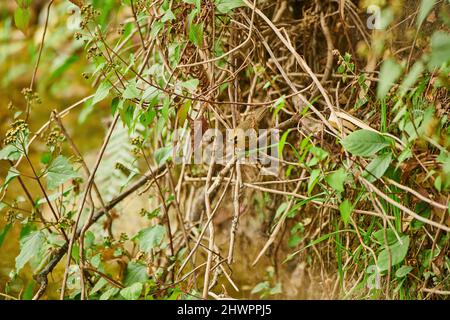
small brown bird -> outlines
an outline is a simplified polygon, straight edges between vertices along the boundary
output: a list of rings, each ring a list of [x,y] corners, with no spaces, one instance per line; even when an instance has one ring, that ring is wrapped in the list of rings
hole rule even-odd
[[[266,113],[269,109],[269,107],[265,106],[263,106],[258,108],[255,112],[247,116],[246,119],[239,123],[237,127],[239,129],[247,130],[248,129],[257,129],[260,122],[262,120]]]

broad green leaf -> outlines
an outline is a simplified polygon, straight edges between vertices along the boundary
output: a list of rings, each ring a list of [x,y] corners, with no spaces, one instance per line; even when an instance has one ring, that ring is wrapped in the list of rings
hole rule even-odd
[[[427,17],[432,9],[436,2],[436,0],[422,0],[416,22],[418,27],[420,27],[420,26]]]
[[[139,98],[140,94],[140,90],[138,89],[135,81],[131,81],[131,82],[127,84],[125,91],[123,93],[123,98],[126,99],[132,99]]]
[[[193,92],[197,89],[199,82],[199,80],[197,79],[191,79],[180,83],[181,86],[187,89],[191,92]]]
[[[115,287],[112,287],[103,293],[99,298],[99,300],[108,300],[112,297],[114,297],[118,292],[119,294],[120,289]]]
[[[226,14],[232,10],[236,8],[241,7],[245,5],[243,1],[241,0],[216,0],[215,2],[217,10],[221,13],[224,14]]]
[[[381,67],[380,72],[379,80],[377,88],[377,99],[383,99],[387,95],[390,90],[402,73],[402,67],[393,59],[391,58],[384,61]]]
[[[48,188],[52,190],[56,188],[70,179],[78,177],[78,173],[74,170],[70,163],[68,159],[61,155],[60,155],[49,165],[46,171],[45,176],[47,183]]]
[[[114,97],[111,103],[111,113],[113,117],[116,113],[119,108],[120,110],[121,105],[123,104],[123,100],[122,100],[118,97]]]
[[[126,270],[124,284],[125,286],[129,286],[135,283],[142,283],[148,280],[147,268],[145,264],[137,262],[129,262]]]
[[[388,168],[392,160],[392,155],[391,153],[387,153],[379,156],[372,160],[366,167],[363,173],[363,177],[367,179],[368,181],[372,182],[382,177]]]
[[[93,295],[104,287],[109,282],[106,279],[102,278],[100,278],[96,283],[94,287],[90,290],[89,294],[92,295]]]
[[[340,168],[340,169],[327,175],[324,180],[335,190],[339,192],[344,192],[344,183],[346,182],[348,175],[346,171],[342,168]]]
[[[165,228],[160,225],[155,225],[148,228],[142,230],[138,233],[136,237],[138,241],[140,250],[146,252],[150,252],[154,248],[160,246],[164,238],[165,234]]]
[[[372,235],[375,239],[380,245],[385,245],[385,242],[387,241],[387,245],[391,245],[397,242],[398,240],[394,232],[390,229],[380,229],[373,233]],[[385,240],[385,232],[386,234],[386,241]]]
[[[1,150],[0,151],[0,160],[9,160],[14,161],[20,158],[21,152],[13,145],[7,145]]]
[[[112,86],[109,82],[105,80],[105,81],[102,82],[97,89],[92,102],[93,105],[101,101],[107,97]]]
[[[170,9],[166,11],[166,12],[161,19],[161,22],[165,23],[166,22],[173,20],[176,18],[172,11]]]
[[[346,150],[354,155],[359,156],[363,156],[365,157],[374,155],[375,153],[389,145],[388,141],[381,135],[375,132],[368,130],[359,130],[352,133],[343,140],[342,144]]]
[[[401,237],[402,243],[397,241],[394,245],[389,246],[389,250],[386,248],[382,250],[378,256],[378,266],[381,272],[385,271],[389,269],[389,252],[391,256],[391,262],[392,262],[391,266],[394,266],[402,262],[405,258],[407,254],[409,246],[409,237],[405,235]]]
[[[406,266],[403,266],[401,267],[396,271],[395,276],[398,278],[402,278],[404,277],[412,271],[413,267],[404,265]]]
[[[276,219],[282,215],[285,210],[286,210],[288,206],[288,202],[284,202],[280,204],[276,212],[274,219]]]
[[[142,125],[147,126],[153,121],[156,115],[156,111],[153,108],[149,107],[148,109],[139,116],[139,120]]]
[[[120,291],[120,295],[127,300],[138,300],[142,292],[143,286],[143,284],[141,283],[135,283],[130,286],[125,288]]]
[[[251,294],[253,294],[261,292],[269,289],[270,287],[270,286],[269,282],[265,281],[260,283],[259,283],[252,289]]]
[[[167,147],[163,147],[155,151],[154,156],[155,156],[155,160],[158,165],[162,165],[163,164],[171,157],[173,149],[171,146],[165,146]]]
[[[0,192],[4,192],[3,191],[12,180],[17,177],[21,175],[20,174],[15,167],[11,167],[8,172],[4,182],[0,189]]]
[[[345,225],[346,226],[347,226],[352,212],[353,208],[352,204],[346,199],[340,204],[339,209],[341,216],[342,219]]]
[[[30,13],[28,8],[23,8],[19,7],[15,10],[14,15],[14,19],[16,27],[25,33],[27,30],[29,22],[30,17]]]
[[[16,258],[16,268],[17,272],[21,270],[25,264],[33,258],[38,254],[42,247],[46,242],[44,233],[41,231],[36,231],[29,234],[22,239],[21,238],[20,245],[21,249],[19,254]]]
[[[450,61],[450,34],[446,32],[441,31],[437,31],[432,35],[431,42],[431,49],[432,47],[431,58],[429,64],[431,68],[440,67],[444,63]]]
[[[157,20],[153,22],[150,33],[151,38],[154,39],[156,38],[164,26],[164,23],[162,21],[158,20]]]
[[[203,44],[203,23],[198,24],[192,23],[189,29],[189,40],[198,47],[201,47]]]

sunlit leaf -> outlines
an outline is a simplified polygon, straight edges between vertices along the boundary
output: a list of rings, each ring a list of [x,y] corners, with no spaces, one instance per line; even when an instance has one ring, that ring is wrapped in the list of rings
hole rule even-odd
[[[400,76],[402,72],[402,67],[393,59],[388,59],[383,62],[380,70],[380,74],[377,89],[377,98],[380,99],[384,98],[388,93],[392,87]]]
[[[429,63],[430,67],[440,67],[444,63],[450,61],[450,34],[442,31],[436,31],[432,36],[431,40],[431,44],[432,50],[431,57]]]
[[[427,17],[436,2],[436,0],[422,0],[421,3],[418,16],[417,17],[417,21],[416,19],[417,26],[420,26]]]
[[[150,252],[154,248],[160,246],[165,236],[165,228],[160,225],[157,225],[141,230],[136,237],[138,241],[140,250],[146,252]]]
[[[227,14],[228,13],[232,10],[236,8],[241,7],[245,5],[243,1],[241,0],[216,0],[215,2],[217,10],[221,13],[223,14]]]
[[[348,136],[341,142],[345,149],[354,155],[359,156],[371,156],[389,145],[388,141],[381,135],[377,133],[370,130],[359,130],[352,133]]]
[[[327,175],[324,180],[335,190],[339,192],[343,192],[344,190],[344,183],[346,182],[348,175],[346,171],[342,168],[340,168],[340,169]]]
[[[44,233],[41,231],[36,231],[29,234],[22,239],[21,238],[20,245],[21,249],[19,254],[16,258],[16,270],[19,271],[23,268],[23,266],[39,253],[42,247],[46,242]]]
[[[49,165],[46,171],[45,177],[47,182],[48,189],[54,189],[66,182],[70,179],[78,177],[78,173],[74,170],[70,163],[68,159],[61,155],[60,155]]]
[[[142,292],[143,286],[143,284],[138,282],[139,283],[135,283],[130,286],[125,288],[120,291],[120,295],[126,299],[127,300],[137,300],[140,296]]]
[[[346,226],[347,226],[350,218],[353,207],[351,203],[346,199],[340,204],[339,209],[341,216],[342,219],[345,225]]]
[[[379,156],[372,160],[366,167],[363,173],[363,175],[368,181],[372,182],[382,177],[388,168],[392,160],[392,155],[391,153],[387,153]]]
[[[14,15],[14,19],[16,27],[20,29],[24,34],[27,30],[30,18],[30,13],[28,8],[25,8],[19,7],[15,10]]]
[[[112,86],[108,81],[103,81],[99,86],[97,89],[93,99],[92,104],[95,104],[101,101],[107,97]]]
[[[407,254],[409,246],[409,237],[405,235],[401,237],[402,243],[398,241],[394,244],[389,246],[389,249],[386,248],[382,250],[378,256],[378,266],[381,272],[385,271],[389,269],[389,265],[394,266],[402,262],[405,258]],[[391,265],[390,263],[391,260]]]
[[[203,23],[197,24],[194,23],[190,26],[189,31],[189,40],[198,47],[201,47],[203,44]]]

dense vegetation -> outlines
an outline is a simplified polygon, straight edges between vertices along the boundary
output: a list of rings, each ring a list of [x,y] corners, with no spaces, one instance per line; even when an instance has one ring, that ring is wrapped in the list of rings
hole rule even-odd
[[[449,79],[450,69],[450,0],[312,0],[7,0],[0,3],[0,106],[2,144],[0,150],[0,299],[192,299],[249,298],[440,299],[450,296],[450,212],[449,207],[450,175]],[[206,155],[201,163],[180,162],[176,152],[199,136],[193,130],[199,122],[204,130],[268,129],[280,134],[271,141],[277,166],[271,171],[264,162],[242,163],[236,153],[221,163]],[[209,155],[219,152],[213,143]],[[211,142],[204,134],[202,147]]]

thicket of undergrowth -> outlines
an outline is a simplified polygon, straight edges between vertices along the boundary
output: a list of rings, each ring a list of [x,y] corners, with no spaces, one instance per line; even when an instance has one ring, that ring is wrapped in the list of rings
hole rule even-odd
[[[1,151],[0,254],[6,259],[0,270],[1,297],[8,299],[54,298],[85,299],[181,299],[247,297],[299,297],[298,291],[307,290],[302,279],[308,277],[311,298],[414,299],[446,298],[450,291],[449,218],[450,163],[449,144],[450,3],[446,0],[401,1],[189,0],[85,0],[57,1],[8,0],[0,5],[0,85],[3,143]],[[204,130],[277,129],[279,134],[274,155],[278,167],[273,171],[262,161],[241,163],[235,153],[223,164],[206,157],[202,164],[177,163],[174,152],[197,137],[186,132],[200,122]],[[146,221],[132,234],[122,225],[134,215]],[[124,205],[129,199],[141,200],[137,206]],[[260,277],[251,282],[252,270]],[[177,140],[180,132],[185,134],[185,141]],[[263,263],[265,272],[256,271]],[[212,141],[204,138],[203,147]]]

